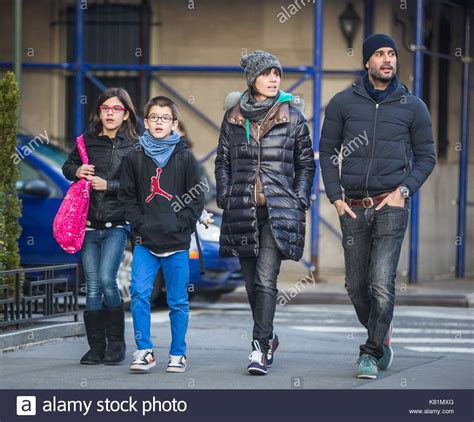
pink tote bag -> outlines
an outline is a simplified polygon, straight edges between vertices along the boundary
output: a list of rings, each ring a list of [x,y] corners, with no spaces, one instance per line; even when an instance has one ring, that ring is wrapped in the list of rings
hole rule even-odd
[[[87,216],[89,207],[90,197],[91,183],[85,179],[81,179],[73,183],[68,190],[55,217],[53,224],[53,236],[63,250],[71,254],[75,253],[81,249],[85,234]],[[89,164],[87,153],[85,148],[83,135],[80,135],[76,140],[78,150],[83,163],[87,165]]]

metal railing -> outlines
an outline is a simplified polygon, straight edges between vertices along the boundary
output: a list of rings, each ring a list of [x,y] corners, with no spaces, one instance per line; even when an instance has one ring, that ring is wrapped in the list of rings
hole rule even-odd
[[[23,324],[56,317],[73,316],[75,322],[78,322],[78,264],[67,264],[52,266],[36,267],[5,271],[0,271],[0,328],[16,325],[18,327]],[[58,272],[68,270],[74,277],[72,288],[70,279],[63,275],[57,275]],[[15,289],[13,294],[11,288],[6,282],[7,277],[15,277]]]

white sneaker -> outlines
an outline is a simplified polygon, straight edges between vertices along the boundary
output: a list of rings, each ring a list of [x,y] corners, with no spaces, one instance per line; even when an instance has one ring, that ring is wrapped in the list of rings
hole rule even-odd
[[[166,371],[172,373],[181,373],[186,371],[187,364],[187,360],[186,356],[183,355],[179,356],[169,355],[169,362]]]
[[[260,345],[258,340],[253,340],[252,345],[253,350],[249,357],[250,362],[247,368],[248,372],[253,375],[266,375],[268,371],[267,361],[266,354],[262,353]]]
[[[152,349],[145,349],[141,350],[138,350],[133,353],[133,360],[130,366],[130,372],[146,372],[150,369],[156,365],[156,360]]]

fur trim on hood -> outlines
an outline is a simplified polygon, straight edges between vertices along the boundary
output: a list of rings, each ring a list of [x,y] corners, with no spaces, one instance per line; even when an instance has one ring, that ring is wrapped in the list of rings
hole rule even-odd
[[[242,95],[242,93],[238,91],[233,91],[229,93],[228,93],[224,101],[224,106],[226,111],[232,108],[237,104],[238,104],[240,99]],[[292,100],[290,101],[290,105],[291,105],[303,112],[304,110],[304,102],[302,98],[293,96]]]

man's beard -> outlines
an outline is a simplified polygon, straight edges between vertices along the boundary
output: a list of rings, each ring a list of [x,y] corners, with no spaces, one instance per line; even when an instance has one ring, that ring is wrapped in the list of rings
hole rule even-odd
[[[381,73],[377,68],[371,68],[370,67],[369,72],[372,78],[377,81],[382,83],[386,83],[391,81],[395,75],[396,71],[396,67],[392,67],[392,75],[390,76],[386,76]]]

